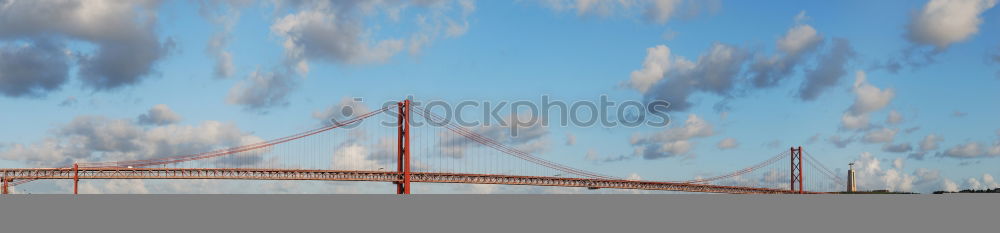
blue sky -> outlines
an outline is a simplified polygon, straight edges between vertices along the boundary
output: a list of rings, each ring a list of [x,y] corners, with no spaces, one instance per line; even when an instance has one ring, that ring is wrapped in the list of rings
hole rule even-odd
[[[86,1],[79,5],[31,1],[0,1],[0,74],[3,132],[0,136],[0,167],[29,167],[50,165],[71,160],[98,160],[112,157],[77,142],[66,135],[82,115],[122,119],[142,130],[176,126],[198,127],[208,120],[233,124],[240,135],[271,139],[316,127],[321,122],[312,116],[349,98],[362,97],[371,109],[383,102],[413,96],[419,100],[538,101],[542,94],[563,101],[596,101],[603,94],[614,100],[689,102],[690,107],[669,110],[674,123],[665,128],[549,127],[541,139],[545,145],[538,156],[565,164],[624,177],[633,174],[652,180],[678,180],[735,170],[766,159],[788,147],[801,145],[828,166],[845,170],[848,162],[859,161],[865,188],[924,192],[957,188],[995,188],[1000,152],[1000,111],[994,102],[1000,98],[1000,18],[993,0],[869,1],[561,1],[177,1]],[[772,58],[791,61],[788,75],[779,75],[777,84],[765,87],[752,85],[754,63]],[[650,136],[694,129],[683,124],[693,116],[712,132],[664,139]],[[629,82],[649,65],[671,67],[648,77],[655,79],[644,91]],[[833,80],[809,100],[799,94],[804,84],[821,76]],[[144,124],[134,119],[159,105],[171,114],[161,123]],[[845,56],[845,64],[825,64],[844,49],[835,42],[841,39],[854,54]],[[216,75],[224,52],[231,57],[229,75]],[[736,73],[716,75],[723,81],[712,83],[706,72],[734,68]],[[648,58],[660,54],[669,48],[669,62],[648,62]],[[117,68],[89,68],[88,61],[105,61]],[[847,116],[867,118],[869,124],[854,125],[844,120]],[[47,8],[66,16],[21,13]],[[808,28],[814,32],[791,38],[792,30]],[[733,149],[717,145],[726,138],[737,143]],[[43,146],[46,141],[59,142],[64,151]],[[40,75],[33,71],[60,70],[65,74]],[[662,148],[646,157],[640,151],[647,147]],[[463,192],[433,185],[437,192]],[[121,56],[141,54],[152,45],[151,56]],[[114,54],[116,45],[125,46],[125,54]],[[898,70],[881,67],[892,62],[899,64]],[[626,159],[614,163],[599,160],[618,157]],[[715,58],[711,51],[732,52]],[[108,185],[94,189],[116,192]],[[781,40],[797,46],[781,48]],[[830,141],[849,140],[843,147]],[[646,143],[635,143],[635,138],[649,138]],[[571,134],[576,143],[565,143]],[[684,143],[690,148],[669,147]],[[102,137],[80,133],[72,136]],[[138,69],[138,74],[119,74]]]

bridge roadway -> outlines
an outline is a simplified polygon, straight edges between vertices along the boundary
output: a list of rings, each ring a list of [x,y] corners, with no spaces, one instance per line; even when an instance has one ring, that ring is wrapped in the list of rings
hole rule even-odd
[[[398,182],[402,181],[403,173],[388,171],[305,170],[289,169],[223,168],[135,168],[113,167],[81,167],[76,172],[71,168],[38,168],[0,169],[0,176],[10,180],[37,179],[189,179],[267,180],[298,180]],[[800,192],[790,190],[747,187],[668,182],[555,177],[476,174],[419,172],[411,172],[411,182],[487,184],[547,186],[627,189],[742,194],[796,194]]]

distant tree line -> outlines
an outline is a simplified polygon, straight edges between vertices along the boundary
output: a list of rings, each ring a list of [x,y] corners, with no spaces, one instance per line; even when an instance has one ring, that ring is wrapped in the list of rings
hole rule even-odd
[[[935,194],[955,193],[1000,193],[1000,188],[994,188],[996,189],[973,190],[967,189],[958,191],[958,192],[938,191],[932,192]]]

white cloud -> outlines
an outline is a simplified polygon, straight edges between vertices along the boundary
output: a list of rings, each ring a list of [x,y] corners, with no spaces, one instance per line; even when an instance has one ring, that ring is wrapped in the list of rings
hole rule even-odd
[[[282,72],[267,72],[258,70],[249,74],[247,78],[231,88],[227,97],[227,103],[243,106],[244,109],[254,111],[263,111],[269,108],[289,105],[288,96],[298,85],[298,80],[293,75]]]
[[[642,180],[642,178],[639,174],[632,172],[634,173],[630,173],[626,178],[626,180],[630,180],[637,181]]]
[[[997,182],[991,174],[985,173],[984,172],[982,180],[984,185],[984,188],[989,189],[993,189],[1000,188],[1000,183]]]
[[[249,3],[246,3],[218,4],[222,2],[201,1],[202,6],[201,15],[220,28],[212,35],[205,48],[205,53],[215,58],[215,62],[213,74],[216,78],[227,78],[232,76],[236,73],[232,54],[227,48],[231,40],[231,35],[234,27],[240,17],[240,12],[237,8]],[[219,10],[218,8],[226,9],[220,13],[210,13]]]
[[[0,47],[0,95],[8,97],[44,97],[48,92],[56,90],[63,86],[69,78],[69,56],[65,53],[62,45],[45,40],[41,40],[29,45],[16,45],[8,44]]]
[[[750,57],[748,52],[743,49],[725,44],[717,43],[712,45],[709,51],[698,58],[697,62],[693,63],[682,57],[675,56],[669,59],[665,59],[669,51],[667,47],[662,45],[648,51],[655,56],[647,56],[647,61],[656,61],[648,64],[655,64],[633,73],[633,79],[629,81],[630,86],[644,92],[644,97],[648,100],[663,100],[669,102],[671,110],[680,111],[685,111],[693,105],[688,98],[696,92],[706,92],[726,97],[731,96],[743,66]]]
[[[178,122],[183,118],[171,110],[167,105],[163,104],[159,104],[154,106],[145,113],[137,117],[137,123],[145,125],[157,125],[159,126],[173,124]]]
[[[897,144],[885,143],[887,144],[883,145],[882,150],[886,152],[899,153],[903,153],[911,151],[913,148],[910,143],[903,143]]]
[[[686,70],[691,68],[693,64],[682,57],[671,58],[671,49],[664,45],[659,45],[647,49],[647,55],[643,63],[643,68],[632,72],[628,85],[642,93],[646,93],[651,87],[662,79],[666,73],[674,69]]]
[[[37,0],[33,1],[7,1],[0,5],[0,39],[25,40],[37,45],[46,40],[65,40],[90,44],[96,48],[90,53],[76,51],[70,52],[77,58],[78,76],[84,87],[97,91],[104,91],[137,84],[154,72],[155,65],[170,52],[174,45],[171,39],[161,40],[156,30],[158,9],[161,5],[161,1],[151,0],[124,1],[108,0],[73,1],[51,0]],[[54,73],[63,73],[69,66],[50,66]],[[63,58],[51,57],[57,63],[61,63]],[[33,57],[21,57],[27,62]],[[57,72],[53,69],[64,69]],[[43,91],[53,90],[43,88]]]
[[[982,180],[976,179],[975,177],[971,177],[965,180],[965,188],[973,190],[991,190],[996,188],[1000,188],[1000,186],[994,178],[993,180],[993,176],[988,173],[983,173]]]
[[[376,170],[381,167],[378,162],[374,160],[368,159],[369,151],[367,147],[359,144],[349,144],[339,147],[333,154],[333,158],[331,167],[336,169],[353,170]],[[381,166],[383,168],[386,166]]]
[[[30,144],[12,144],[0,152],[0,158],[16,161],[22,161],[30,165],[47,167],[62,166],[76,162],[89,162],[146,159],[188,154],[210,151],[214,149],[243,145],[264,141],[241,130],[233,124],[214,121],[206,121],[196,126],[170,125],[147,128],[136,125],[129,119],[114,119],[96,116],[78,116],[69,123],[52,130],[52,135],[38,142]],[[242,157],[240,162],[253,162],[260,161],[260,157]],[[234,165],[232,161],[221,159],[217,161]]]
[[[769,57],[763,56],[757,56],[750,67],[750,72],[752,82],[755,87],[772,87],[778,85],[781,81],[790,76],[798,65],[808,58],[806,55],[811,53],[816,50],[823,42],[823,38],[812,26],[802,23],[806,13],[803,11],[795,17],[796,25],[788,30],[785,35],[776,41],[776,46],[783,54]]]
[[[903,122],[904,118],[901,113],[895,110],[893,110],[889,112],[889,113],[886,120],[886,123],[895,125]]]
[[[713,127],[707,122],[696,115],[690,114],[682,126],[663,130],[647,136],[638,135],[634,135],[631,140],[631,144],[635,147],[636,153],[640,154],[646,159],[653,159],[674,157],[688,154],[693,147],[694,143],[689,140],[706,137],[714,135]]]
[[[543,126],[541,118],[526,115],[511,115],[499,122],[490,123],[493,125],[483,125],[470,129],[472,131],[487,138],[492,139],[504,145],[510,146],[522,151],[529,153],[534,153],[543,151],[548,149],[549,142],[546,137],[549,133],[548,127]],[[463,136],[446,131],[443,131],[438,134],[439,139],[437,146],[440,151],[441,155],[456,158],[463,158],[470,146],[475,147],[483,146],[482,144],[476,143]]]
[[[271,30],[280,37],[285,39],[283,43],[286,55],[300,73],[308,73],[308,64],[306,59],[310,57],[319,58],[337,62],[352,63],[363,63],[382,62],[404,49],[404,41],[400,39],[388,39],[371,42],[362,37],[364,30],[361,25],[339,19],[337,15],[319,10],[307,10],[294,14],[285,16],[279,19],[272,25]]]
[[[943,191],[951,192],[955,192],[959,191],[959,187],[958,184],[953,181],[949,179],[945,179],[941,182],[941,186],[940,186]]]
[[[983,146],[976,142],[971,142],[973,143],[960,144],[946,150],[944,154],[948,156],[957,157],[969,158],[970,157],[976,157],[981,155],[984,153],[982,148]]]
[[[991,157],[995,157],[1000,156],[1000,141],[998,141],[991,146],[990,146],[977,142],[971,142],[963,144],[956,145],[950,148],[939,154],[939,155],[949,157],[965,159],[970,158]]]
[[[599,156],[596,150],[592,149],[589,149],[586,154],[585,157],[586,160],[591,161],[597,161],[599,158]]]
[[[937,150],[939,147],[939,143],[943,141],[944,139],[939,136],[935,134],[929,134],[922,139],[920,143],[920,150],[925,151],[930,151]]]
[[[840,137],[842,136],[836,135],[832,135],[826,140],[829,142],[834,145],[838,148],[844,148],[855,140],[851,137],[845,138]]]
[[[888,143],[894,141],[895,137],[898,132],[898,129],[881,128],[869,131],[862,138],[863,142],[870,143]]]
[[[733,149],[734,148],[738,147],[738,142],[733,138],[726,138],[721,141],[717,144],[717,148],[721,150]]]
[[[355,99],[344,97],[341,101],[321,111],[316,111],[312,113],[312,117],[320,122],[324,125],[331,125],[335,122],[341,122],[372,111],[368,106],[363,103],[362,99]]]
[[[869,116],[868,114],[855,115],[845,111],[841,118],[841,127],[845,129],[858,130],[863,129],[867,129],[871,126]]]
[[[543,1],[539,1],[542,5],[559,12],[566,11],[573,11],[579,16],[589,16],[594,15],[604,17],[609,17],[619,15],[629,16],[642,14],[644,20],[654,23],[665,24],[671,19],[681,16],[692,16],[697,15],[704,11],[714,11],[720,7],[721,3],[717,0],[603,0],[547,0]]]
[[[936,46],[939,50],[947,48],[951,44],[965,40],[979,31],[979,27],[983,20],[981,17],[982,13],[996,5],[997,0],[930,0],[921,10],[914,15],[909,24],[907,30],[907,38],[911,41],[916,43]]]
[[[843,114],[841,121],[841,126],[846,129],[866,129],[870,126],[869,121],[869,114],[873,112],[878,111],[886,107],[895,96],[895,91],[890,88],[884,90],[867,83],[867,75],[862,71],[856,71],[856,79],[853,86],[853,91],[855,94],[855,100],[851,107]]]
[[[797,25],[787,31],[786,35],[781,38],[777,41],[777,48],[786,53],[792,55],[796,55],[805,52],[811,51],[816,49],[822,41],[823,39],[812,26],[803,24],[801,25]]]
[[[868,83],[867,82],[867,75],[862,71],[857,71],[856,78],[853,88],[856,98],[850,109],[851,113],[856,115],[865,114],[879,110],[880,110],[887,106],[895,96],[895,91],[890,88],[883,90]]]
[[[408,45],[410,53],[416,53],[440,36],[455,37],[465,34],[469,27],[468,17],[475,8],[474,2],[466,0],[457,1],[376,1],[358,2],[340,1],[311,1],[291,2],[291,7],[300,10],[278,18],[271,27],[271,32],[283,39],[282,44],[285,50],[286,64],[292,67],[301,74],[309,72],[309,59],[315,59],[344,64],[359,64],[382,63],[404,50]],[[421,11],[416,11],[413,21],[415,30],[409,36],[397,38],[379,38],[372,33],[379,27],[369,25],[368,19],[373,21],[383,12],[391,19],[398,19],[402,10],[418,7]]]
[[[565,144],[568,146],[571,146],[576,144],[576,137],[575,135],[571,133],[567,133],[566,136],[566,140]]]
[[[870,153],[864,151],[855,162],[856,175],[858,183],[858,190],[875,190],[884,189],[892,191],[911,192],[920,192],[927,193],[935,191],[942,185],[947,185],[948,180],[941,180],[940,171],[923,168],[918,168],[911,174],[903,173],[904,161],[901,157],[892,160],[892,168],[881,168],[881,160]]]
[[[827,90],[835,86],[840,83],[840,79],[847,74],[846,67],[850,61],[856,54],[849,41],[842,38],[834,38],[831,45],[825,54],[822,54],[817,57],[817,64],[815,68],[807,69],[805,73],[805,80],[799,88],[797,95],[800,99],[807,101],[815,100]]]
[[[646,17],[653,21],[660,23],[665,23],[672,17],[679,6],[682,2],[682,0],[652,0],[651,6],[647,6],[644,13]]]
[[[984,187],[982,183],[980,182],[975,178],[968,178],[965,183],[965,187],[972,190],[980,190],[984,189]]]

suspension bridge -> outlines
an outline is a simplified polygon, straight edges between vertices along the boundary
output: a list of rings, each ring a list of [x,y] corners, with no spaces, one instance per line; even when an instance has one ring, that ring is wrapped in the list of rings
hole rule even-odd
[[[161,156],[146,159],[100,162],[85,162],[54,168],[24,168],[0,169],[3,194],[8,194],[10,187],[41,180],[73,180],[73,194],[79,193],[79,180],[102,179],[149,179],[160,180],[193,179],[307,181],[350,181],[391,182],[399,194],[410,194],[412,182],[581,187],[592,189],[623,189],[742,194],[813,194],[841,190],[845,184],[837,175],[800,147],[792,147],[751,166],[707,177],[674,181],[658,181],[627,179],[576,168],[536,156],[527,149],[515,145],[517,140],[501,134],[490,133],[489,128],[468,128],[449,122],[439,115],[405,100],[393,106],[389,106],[310,130],[280,138],[199,153]],[[439,122],[435,124],[411,125],[411,121],[418,118],[426,122]],[[395,123],[392,128],[371,124],[379,121]]]

